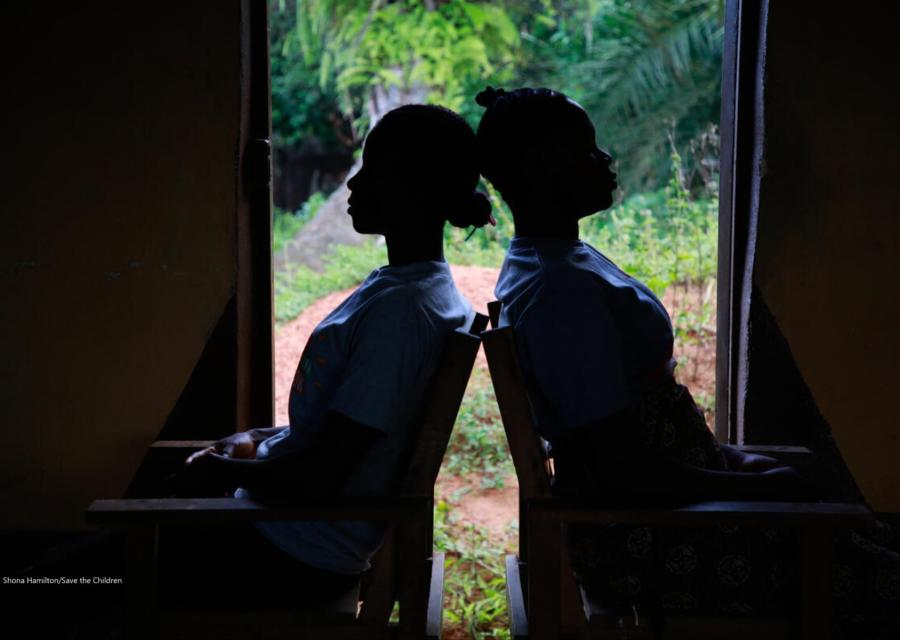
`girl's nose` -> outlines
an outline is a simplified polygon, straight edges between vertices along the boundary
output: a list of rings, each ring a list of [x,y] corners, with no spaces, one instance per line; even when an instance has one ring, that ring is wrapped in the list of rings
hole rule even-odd
[[[348,179],[347,184],[348,189],[353,190],[355,186],[359,183],[363,170],[361,167],[352,177]]]

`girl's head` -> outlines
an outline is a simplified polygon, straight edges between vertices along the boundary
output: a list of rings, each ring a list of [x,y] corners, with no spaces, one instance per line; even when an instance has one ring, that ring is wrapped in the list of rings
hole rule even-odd
[[[489,87],[476,96],[477,103],[486,108],[478,128],[477,145],[480,172],[499,190],[517,216],[532,212],[538,208],[552,206],[553,214],[576,220],[608,207],[612,204],[612,191],[617,188],[616,175],[610,169],[611,157],[597,146],[594,127],[583,108],[563,94],[549,89],[520,88],[509,92]]]
[[[476,161],[476,139],[473,130],[459,115],[444,107],[427,105],[406,105],[388,112],[369,133],[364,146],[362,167],[347,183],[351,192],[349,213],[358,232],[387,234],[396,231],[442,229],[445,220],[458,227],[483,226],[490,220],[491,206],[486,196],[476,191],[479,174]]]

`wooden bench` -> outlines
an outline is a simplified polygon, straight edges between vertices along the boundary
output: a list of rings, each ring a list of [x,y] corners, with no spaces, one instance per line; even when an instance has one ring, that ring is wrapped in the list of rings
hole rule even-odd
[[[441,637],[444,554],[433,552],[433,522],[434,486],[479,346],[478,334],[486,327],[487,318],[477,314],[469,330],[457,330],[448,339],[442,358],[428,390],[423,422],[400,490],[394,494],[377,496],[342,496],[319,500],[261,502],[234,498],[164,498],[134,495],[160,487],[160,479],[173,464],[179,464],[191,453],[212,443],[203,441],[162,441],[154,443],[141,470],[133,482],[127,499],[95,500],[86,512],[87,523],[122,528],[126,534],[126,633],[128,638],[417,638]],[[157,541],[160,526],[219,524],[234,522],[292,521],[311,520],[390,522],[385,542],[373,560],[373,568],[364,589],[355,588],[322,610],[246,611],[214,611],[168,610],[159,606]],[[389,619],[397,601],[400,608],[399,623],[393,625]]]
[[[512,638],[722,638],[828,638],[831,633],[831,593],[830,578],[833,537],[835,529],[867,525],[873,516],[864,505],[850,504],[758,502],[702,502],[674,508],[615,508],[588,498],[563,498],[551,495],[551,469],[536,431],[517,354],[513,328],[507,327],[484,332],[482,337],[489,368],[520,487],[519,516],[520,530],[519,555],[506,558],[508,603]],[[577,584],[561,534],[561,524],[577,522],[691,526],[718,525],[785,526],[797,529],[800,536],[801,591],[795,618],[789,620],[668,616],[659,625],[638,611],[616,611],[593,599]],[[800,448],[764,447],[752,447],[753,452],[785,456],[793,461],[804,455]],[[491,318],[495,327],[499,316],[498,303],[490,303]]]

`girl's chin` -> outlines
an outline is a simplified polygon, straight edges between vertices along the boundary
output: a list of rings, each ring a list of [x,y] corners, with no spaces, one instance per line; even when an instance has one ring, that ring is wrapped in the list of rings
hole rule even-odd
[[[601,198],[588,204],[581,208],[582,212],[579,217],[586,217],[610,208],[612,206],[613,200],[612,195],[610,194],[605,198]]]
[[[598,211],[607,209],[612,206],[613,202],[613,196],[611,191],[603,197],[599,205]]]

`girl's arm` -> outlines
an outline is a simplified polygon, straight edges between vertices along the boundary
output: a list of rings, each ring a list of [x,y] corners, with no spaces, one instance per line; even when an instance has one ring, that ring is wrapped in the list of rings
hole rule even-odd
[[[263,441],[289,428],[289,426],[275,426],[271,427],[263,427],[251,429],[246,431],[257,445]]]
[[[219,455],[213,452],[197,458],[190,465],[192,472],[207,477],[223,487],[232,488],[239,486],[258,492],[262,495],[276,497],[294,497],[306,495],[332,495],[340,492],[352,472],[377,439],[384,436],[381,432],[358,423],[338,412],[332,411],[325,416],[323,428],[312,442],[309,448],[300,453],[290,453],[261,460],[253,459],[234,459]]]
[[[658,492],[664,497],[689,501],[718,500],[807,501],[823,498],[823,490],[805,479],[791,467],[783,466],[760,472],[722,471],[708,470],[660,455],[649,456],[643,468],[636,468],[630,479],[640,491],[648,495]]]
[[[585,428],[590,448],[595,457],[591,465],[598,483],[610,497],[649,501],[657,500],[692,501],[715,500],[739,500],[803,501],[821,499],[825,490],[808,481],[791,467],[781,466],[760,472],[724,471],[709,470],[679,461],[659,453],[644,450],[636,446],[625,429],[611,428],[610,423]]]
[[[217,454],[228,458],[251,459],[255,458],[258,446],[262,441],[290,427],[269,427],[252,429],[247,431],[237,432],[217,441],[213,445],[192,454],[186,459],[185,464],[189,466],[199,459],[211,454]]]

